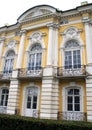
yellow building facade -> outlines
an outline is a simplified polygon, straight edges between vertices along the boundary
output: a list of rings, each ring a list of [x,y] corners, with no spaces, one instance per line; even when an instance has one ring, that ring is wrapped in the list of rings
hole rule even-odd
[[[24,116],[47,119],[75,120],[86,121],[92,121],[92,4],[86,4],[67,11],[62,11],[48,5],[44,5],[36,6],[30,9],[25,12],[17,19],[17,23],[13,25],[9,26],[5,26],[0,28],[0,113],[13,114],[18,114]]]

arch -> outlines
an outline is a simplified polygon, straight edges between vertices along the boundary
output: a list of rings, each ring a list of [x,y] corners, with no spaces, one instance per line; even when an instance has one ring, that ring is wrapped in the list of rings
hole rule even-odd
[[[30,38],[29,43],[29,44],[26,50],[27,51],[29,51],[32,46],[37,43],[41,45],[42,49],[45,49],[46,47],[43,39],[43,35],[40,31],[36,31],[38,32],[35,32],[31,34],[29,40]]]
[[[84,45],[84,44],[79,34],[80,32],[80,30],[77,30],[79,29],[73,26],[70,27],[65,29],[63,33],[63,40],[60,46],[61,50],[62,48],[63,50],[65,45],[68,41],[73,40],[77,41],[80,47],[83,47]]]

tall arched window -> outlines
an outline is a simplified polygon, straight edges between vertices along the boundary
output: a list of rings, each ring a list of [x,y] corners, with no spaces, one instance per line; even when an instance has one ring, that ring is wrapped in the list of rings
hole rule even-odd
[[[68,41],[65,45],[65,58],[64,62],[65,66],[65,69],[77,68],[81,68],[81,58],[80,47],[77,41],[75,40],[72,40]]]
[[[9,51],[6,56],[5,58],[5,62],[4,69],[3,73],[6,74],[12,73],[14,61],[15,54],[14,51]]]
[[[40,70],[41,69],[42,57],[42,49],[41,45],[37,43],[37,44],[34,45],[31,49],[29,55],[29,61],[28,66],[28,70]]]

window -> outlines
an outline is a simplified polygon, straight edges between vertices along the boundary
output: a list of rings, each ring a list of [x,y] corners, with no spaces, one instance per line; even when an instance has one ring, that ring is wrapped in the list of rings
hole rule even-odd
[[[34,87],[35,88],[29,88],[27,91],[27,104],[26,108],[29,109],[37,109],[37,99],[38,93],[38,89]]]
[[[64,61],[65,65],[65,69],[77,68],[81,68],[81,58],[79,44],[78,45],[77,41],[73,40],[68,41],[65,45],[65,63]]]
[[[5,88],[1,90],[1,95],[0,102],[0,106],[7,106],[8,101],[8,97],[9,91],[7,88]]]
[[[30,52],[29,57],[28,70],[40,70],[41,69],[42,55],[42,49],[41,45],[37,44],[36,44],[31,48]]]
[[[3,73],[6,74],[12,73],[14,61],[14,57],[15,55],[14,51],[12,51],[8,52],[8,54],[6,55],[5,62],[4,69]]]
[[[67,108],[67,111],[80,111],[80,103],[81,105],[80,101],[80,97],[81,97],[80,93],[80,89],[76,88],[77,89],[69,88],[71,89],[67,89],[66,96],[67,102],[67,106],[66,104]]]

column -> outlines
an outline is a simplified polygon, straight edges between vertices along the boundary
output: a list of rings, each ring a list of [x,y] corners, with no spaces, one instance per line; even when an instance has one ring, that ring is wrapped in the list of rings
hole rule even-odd
[[[19,33],[21,33],[21,37],[19,49],[18,54],[17,65],[16,66],[17,68],[21,68],[23,58],[24,48],[25,38],[26,34],[25,36],[26,31],[24,30]]]
[[[12,79],[10,84],[9,93],[8,102],[7,109],[7,113],[10,114],[18,114],[19,112],[19,104],[20,98],[19,100],[20,96],[20,89],[19,82],[16,78],[15,80],[13,79]]]
[[[4,41],[5,41],[5,37],[2,37],[0,40],[0,57],[1,59],[3,49]]]
[[[48,24],[49,30],[48,41],[48,45],[47,58],[47,66],[50,65],[48,66],[52,65],[52,58],[53,54],[52,56],[53,52],[53,43],[54,33],[53,24],[49,25]]]
[[[87,103],[87,119],[88,121],[92,121],[92,44],[90,30],[90,24],[88,20],[86,23],[85,21],[85,29],[86,43],[86,49],[87,59],[87,63],[86,70],[89,75],[88,76],[86,79],[86,89]]]
[[[54,66],[56,66],[57,68],[58,64],[58,30],[59,26],[56,26],[55,33],[55,41],[54,45],[55,43],[54,48],[55,52],[54,53]]]
[[[56,24],[51,24],[47,27],[49,27],[48,45],[47,64],[46,68],[43,69],[43,75],[42,86],[41,101],[40,116],[40,118],[51,119],[57,119],[57,115],[59,107],[59,83],[58,79],[54,78],[55,71],[55,67],[53,66],[57,66],[58,56],[58,30],[56,30]],[[55,61],[56,59],[56,63]]]

